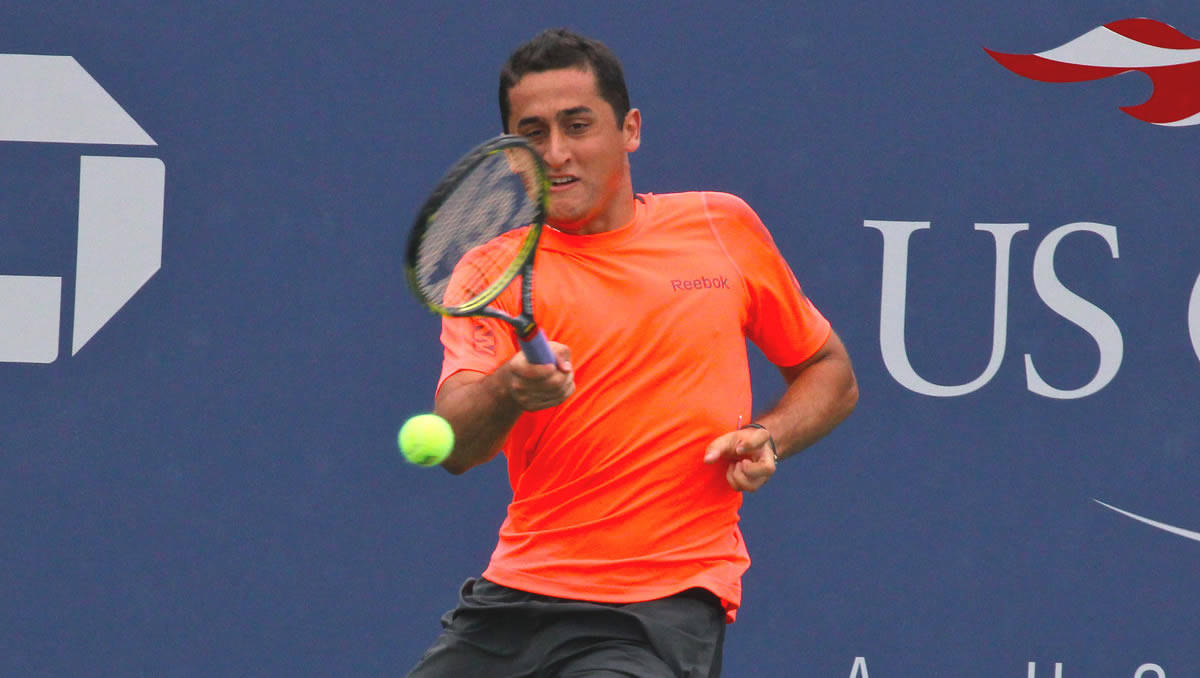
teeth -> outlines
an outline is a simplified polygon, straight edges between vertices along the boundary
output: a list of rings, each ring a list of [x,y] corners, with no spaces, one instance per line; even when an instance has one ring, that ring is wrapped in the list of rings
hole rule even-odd
[[[575,179],[571,177],[566,177],[564,178],[554,178],[550,180],[553,185],[562,185],[574,181]]]

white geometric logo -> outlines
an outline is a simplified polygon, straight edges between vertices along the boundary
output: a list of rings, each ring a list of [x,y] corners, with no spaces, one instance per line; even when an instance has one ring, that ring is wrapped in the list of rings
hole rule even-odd
[[[78,206],[78,234],[71,355],[75,355],[161,267],[165,165],[157,158],[81,155]],[[154,146],[158,145],[71,56],[0,54],[0,141]],[[59,276],[0,275],[0,362],[52,363],[58,358],[63,279]]]

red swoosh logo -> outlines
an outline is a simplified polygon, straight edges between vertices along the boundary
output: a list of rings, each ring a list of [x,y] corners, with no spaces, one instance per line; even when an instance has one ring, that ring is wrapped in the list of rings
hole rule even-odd
[[[1094,29],[1059,47],[1032,54],[1004,53],[984,48],[989,55],[1006,68],[1024,77],[1043,82],[1077,82],[1101,79],[1132,71],[1144,73],[1151,79],[1154,87],[1151,97],[1145,103],[1120,109],[1141,121],[1168,126],[1187,126],[1200,124],[1200,40],[1193,39],[1169,25],[1152,19],[1136,18],[1113,22]]]

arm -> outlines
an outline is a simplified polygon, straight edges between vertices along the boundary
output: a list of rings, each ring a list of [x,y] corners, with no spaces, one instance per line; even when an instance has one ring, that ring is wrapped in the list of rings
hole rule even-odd
[[[763,486],[776,470],[776,464],[767,439],[774,437],[780,459],[796,453],[812,444],[830,432],[854,410],[858,397],[858,389],[849,356],[839,337],[832,331],[824,345],[812,356],[798,365],[779,368],[788,385],[778,405],[755,421],[766,429],[749,428],[730,432],[718,437],[707,448],[704,459],[707,464],[723,460],[729,463],[727,478],[733,489],[752,492]]]
[[[505,439],[523,412],[538,410],[558,405],[573,393],[575,387],[569,349],[564,345],[550,342],[558,362],[553,365],[530,364],[521,352],[517,352],[513,357],[490,374],[468,371],[459,372],[446,379],[436,397],[434,411],[449,422],[455,433],[456,443],[450,455],[442,463],[443,468],[456,475],[491,460],[500,450]]]

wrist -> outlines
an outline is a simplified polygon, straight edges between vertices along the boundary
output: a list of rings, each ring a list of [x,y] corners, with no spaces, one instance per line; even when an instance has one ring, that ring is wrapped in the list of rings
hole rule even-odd
[[[524,409],[517,395],[517,384],[518,380],[511,367],[511,363],[504,363],[484,379],[484,383],[486,395],[497,412],[519,415]]]
[[[760,429],[766,432],[768,436],[767,442],[771,450],[775,463],[778,464],[781,460],[776,443],[770,431],[766,427],[761,424],[755,423],[750,423],[741,427],[742,430],[751,428]]]

